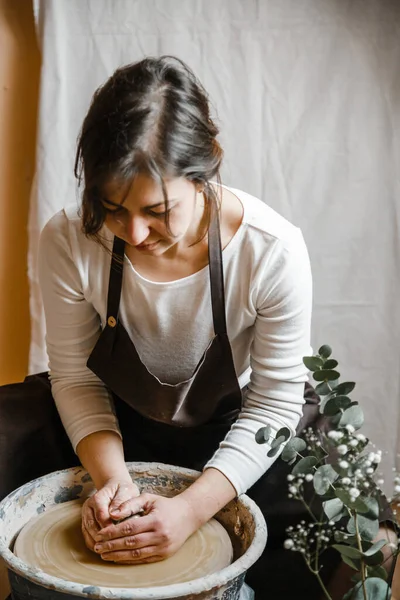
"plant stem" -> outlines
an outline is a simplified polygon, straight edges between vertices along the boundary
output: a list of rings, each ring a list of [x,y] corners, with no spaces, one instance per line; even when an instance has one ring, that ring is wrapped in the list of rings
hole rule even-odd
[[[320,576],[319,571],[313,569],[310,564],[306,559],[304,556],[304,558],[306,564],[309,569],[316,577],[323,591],[325,596],[328,600],[332,600],[332,598],[329,594],[329,593],[324,584]]]
[[[366,573],[365,572],[365,564],[362,556],[360,560],[361,562],[361,574],[362,584],[363,590],[364,600],[367,600],[367,594],[365,584]],[[361,553],[363,552],[361,541],[361,537],[358,528],[357,513],[358,512],[354,511],[354,515],[355,527],[357,542],[358,548]]]
[[[307,511],[312,518],[315,523],[319,523],[317,519],[305,501],[303,496],[299,494],[298,499],[300,500]]]

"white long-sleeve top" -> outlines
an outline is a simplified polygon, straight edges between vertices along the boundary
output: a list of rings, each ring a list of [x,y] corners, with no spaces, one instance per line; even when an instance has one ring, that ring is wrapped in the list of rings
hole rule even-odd
[[[239,495],[257,481],[276,459],[267,457],[268,446],[255,443],[255,433],[261,427],[270,423],[274,432],[285,425],[294,433],[302,413],[304,385],[308,374],[301,357],[311,354],[310,331],[312,284],[308,253],[300,230],[258,199],[242,191],[229,188],[240,200],[244,209],[242,224],[223,252],[227,326],[236,371],[241,388],[249,384],[239,417],[205,467],[215,467],[229,479]],[[110,394],[100,379],[86,367],[86,362],[105,324],[110,262],[110,255],[101,245],[83,235],[76,207],[68,207],[55,215],[45,227],[41,235],[39,255],[39,273],[46,318],[47,344],[52,391],[61,419],[75,449],[81,439],[95,431],[110,430],[120,433],[112,408]],[[163,382],[176,383],[190,377],[203,353],[214,335],[208,267],[178,281],[154,282],[140,276],[126,256],[120,307],[120,319],[134,343],[142,360],[149,370]],[[110,249],[114,238],[105,225],[101,233]]]

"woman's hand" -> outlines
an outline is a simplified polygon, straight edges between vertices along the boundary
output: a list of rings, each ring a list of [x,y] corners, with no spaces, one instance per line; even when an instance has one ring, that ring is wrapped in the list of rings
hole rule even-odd
[[[189,503],[181,496],[170,498],[146,493],[133,500],[128,500],[122,507],[120,513],[112,513],[113,519],[122,519],[143,510],[143,516],[130,518],[118,524],[109,524],[101,529],[94,537],[96,543],[94,547],[95,552],[101,555],[102,559],[123,564],[132,564],[156,562],[164,559],[174,554],[183,544],[189,536],[197,530],[200,524]]]
[[[130,480],[122,480],[119,478],[114,478],[109,480],[92,496],[85,501],[82,510],[82,531],[86,545],[90,550],[94,551],[95,541],[94,539],[101,529],[112,524],[111,512],[140,495],[139,488]],[[116,520],[124,517],[112,516]]]

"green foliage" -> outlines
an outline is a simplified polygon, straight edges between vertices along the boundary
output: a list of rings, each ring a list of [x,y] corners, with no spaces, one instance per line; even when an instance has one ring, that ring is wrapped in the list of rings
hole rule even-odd
[[[303,362],[307,368],[311,371],[317,371],[317,370],[322,368],[324,364],[324,361],[319,357],[303,357]]]
[[[326,359],[330,357],[332,353],[332,351],[331,347],[327,345],[324,345],[319,348],[318,353],[321,357]]]
[[[364,585],[362,581],[358,582],[353,589],[348,592],[343,596],[343,600],[386,600],[386,598],[390,598],[391,591],[386,582],[382,579],[378,577],[369,577],[364,580]],[[364,587],[367,595],[365,599],[364,591]]]
[[[368,541],[372,541],[376,536],[378,532],[379,528],[379,522],[377,518],[370,519],[362,514],[358,514],[357,517],[357,524],[360,536],[364,540]],[[350,534],[355,535],[356,531],[355,526],[355,522],[354,517],[351,517],[347,524],[347,530]]]
[[[338,477],[338,473],[335,471],[331,465],[327,464],[319,467],[316,471],[314,477],[313,482],[315,491],[320,495],[324,495],[335,481]]]
[[[272,429],[270,425],[261,428],[257,431],[255,435],[255,439],[258,444],[264,444],[268,442],[271,435]]]
[[[336,393],[342,395],[347,395],[351,393],[354,389],[356,384],[353,382],[346,382],[339,384],[336,389]]]
[[[313,473],[314,467],[318,462],[317,458],[313,456],[309,456],[299,460],[295,465],[292,471],[293,474],[303,474],[305,475],[309,473]]]
[[[281,446],[286,440],[285,436],[281,436],[277,437],[272,441],[271,445],[271,449],[268,451],[267,456],[272,457],[276,455],[280,449]]]
[[[364,417],[362,409],[358,406],[352,406],[345,410],[339,422],[339,427],[344,427],[347,425],[352,425],[355,429],[359,429],[362,425],[364,421]]]
[[[339,412],[348,408],[351,403],[351,399],[347,396],[341,395],[330,397],[324,405],[323,410],[323,414],[328,416],[332,416]]]
[[[343,512],[343,507],[344,507],[343,503],[340,499],[335,497],[327,501],[323,502],[323,509],[325,513],[329,520],[333,520],[337,518],[342,516]],[[315,486],[315,481],[314,484]]]
[[[303,438],[295,437],[288,441],[288,442],[285,446],[281,455],[281,457],[285,462],[289,462],[296,458],[299,453],[303,452],[306,448],[306,443]]]
[[[382,540],[374,542],[379,530],[379,517],[378,488],[373,483],[372,476],[379,461],[363,453],[370,440],[356,432],[362,427],[364,420],[363,412],[357,401],[352,400],[350,396],[356,385],[353,381],[341,382],[337,361],[331,357],[332,349],[327,345],[322,345],[315,356],[304,357],[303,362],[317,383],[315,391],[321,398],[319,406],[321,431],[306,430],[301,437],[290,438],[289,428],[281,428],[271,442],[271,428],[261,428],[255,436],[258,443],[270,442],[269,456],[274,456],[284,443],[281,459],[293,466],[290,477],[290,496],[301,500],[315,520],[309,526],[315,528],[307,532],[307,524],[303,521],[296,527],[289,528],[289,548],[301,552],[310,569],[318,576],[319,570],[319,555],[330,546],[340,553],[342,560],[355,571],[353,578],[355,585],[342,600],[386,600],[390,595],[386,571],[382,565],[384,558],[382,550],[386,542]],[[319,515],[313,515],[314,506],[313,501],[308,507],[305,491],[306,486],[310,486],[310,493],[322,501],[323,512]]]
[[[321,396],[324,396],[330,393],[331,392],[331,388],[327,383],[323,382],[319,384],[315,387],[315,389],[316,393]]]
[[[321,369],[313,373],[313,377],[315,381],[321,382],[325,381],[326,382],[334,381],[338,379],[340,377],[340,373],[334,370]]]

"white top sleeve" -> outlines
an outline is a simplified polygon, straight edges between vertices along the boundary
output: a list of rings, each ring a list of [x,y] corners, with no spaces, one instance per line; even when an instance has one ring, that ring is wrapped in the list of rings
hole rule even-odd
[[[266,294],[261,284],[258,289],[257,302],[257,313],[253,341],[250,352],[251,376],[242,410],[238,419],[205,468],[213,467],[221,471],[231,482],[238,494],[243,493],[274,463],[283,448],[273,457],[266,456],[270,445],[260,445],[255,442],[255,434],[259,428],[270,424],[274,435],[284,425],[294,434],[302,414],[304,387],[307,376],[307,370],[302,361],[302,357],[310,354],[310,328],[312,297],[312,287],[311,272],[307,250],[299,229],[298,237],[292,245],[279,248],[280,242],[276,244],[275,259],[265,266],[264,275],[260,283],[270,277],[272,272],[279,273],[273,288]]]
[[[87,359],[100,334],[100,319],[92,304],[87,301],[83,292],[82,278],[73,260],[68,229],[69,224],[64,213],[58,213],[45,227],[41,236],[39,250],[39,276],[46,319],[46,342],[49,359],[49,368],[52,391],[60,417],[75,449],[80,440],[91,433],[102,430],[112,430],[119,433],[117,421],[113,413],[112,400],[104,384],[86,366]]]

